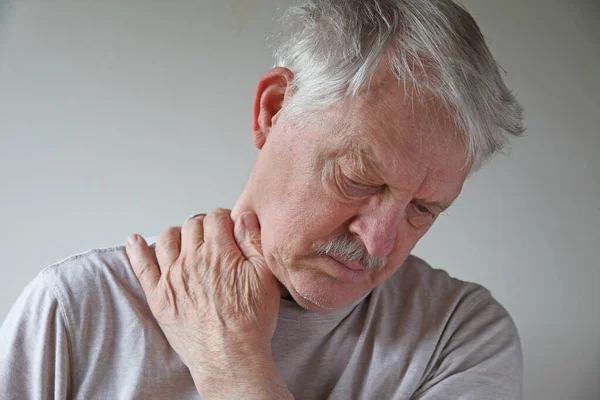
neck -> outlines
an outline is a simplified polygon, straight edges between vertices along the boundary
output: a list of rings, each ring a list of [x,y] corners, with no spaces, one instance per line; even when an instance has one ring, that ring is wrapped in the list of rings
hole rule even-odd
[[[243,213],[248,211],[256,213],[256,208],[252,200],[251,191],[251,183],[252,179],[249,179],[240,196],[234,206],[231,213],[231,217],[234,222],[240,217]],[[281,297],[290,301],[294,301],[292,297],[286,287],[282,284],[282,293]],[[272,266],[267,263],[267,264],[271,270]],[[260,224],[260,218],[259,221]]]

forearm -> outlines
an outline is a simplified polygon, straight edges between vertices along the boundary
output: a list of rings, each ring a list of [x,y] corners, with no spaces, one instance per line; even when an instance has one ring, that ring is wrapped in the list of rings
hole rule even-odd
[[[277,400],[291,400],[293,397],[271,359],[244,358],[234,367],[223,370],[212,369],[212,371],[191,371],[197,389],[203,399],[216,400],[238,398],[262,400],[270,399]]]

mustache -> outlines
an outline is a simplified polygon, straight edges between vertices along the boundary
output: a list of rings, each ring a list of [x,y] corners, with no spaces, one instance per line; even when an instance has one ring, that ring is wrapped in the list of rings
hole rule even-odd
[[[367,270],[379,270],[384,268],[386,262],[385,258],[370,255],[363,244],[357,236],[354,237],[341,234],[333,237],[323,242],[317,244],[313,246],[313,250],[318,255],[335,256],[343,260],[350,261],[357,261]]]

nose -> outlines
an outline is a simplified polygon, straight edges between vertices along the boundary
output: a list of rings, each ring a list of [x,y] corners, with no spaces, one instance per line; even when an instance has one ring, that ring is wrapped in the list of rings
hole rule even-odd
[[[361,211],[350,223],[349,230],[360,237],[370,255],[385,258],[392,252],[398,238],[399,232],[401,226],[402,216],[404,212],[402,208],[397,205],[378,203],[379,204],[373,204]]]

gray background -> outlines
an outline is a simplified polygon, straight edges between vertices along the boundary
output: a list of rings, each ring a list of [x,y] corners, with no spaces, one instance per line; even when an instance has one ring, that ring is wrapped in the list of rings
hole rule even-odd
[[[3,259],[0,265],[0,321],[28,281],[46,265],[91,248],[121,244],[132,231],[152,237],[168,226],[180,225],[189,214],[233,205],[250,171],[255,154],[250,135],[251,107],[256,81],[272,64],[264,39],[273,28],[276,14],[292,1],[260,0],[213,1],[105,0],[0,1],[0,240]],[[458,277],[484,284],[511,312],[521,333],[525,356],[525,399],[599,399],[600,357],[600,244],[599,77],[599,6],[595,1],[474,0],[464,2],[478,20],[494,54],[508,73],[507,81],[526,107],[527,137],[517,141],[510,156],[498,158],[468,182],[458,202],[421,242],[414,253]]]

